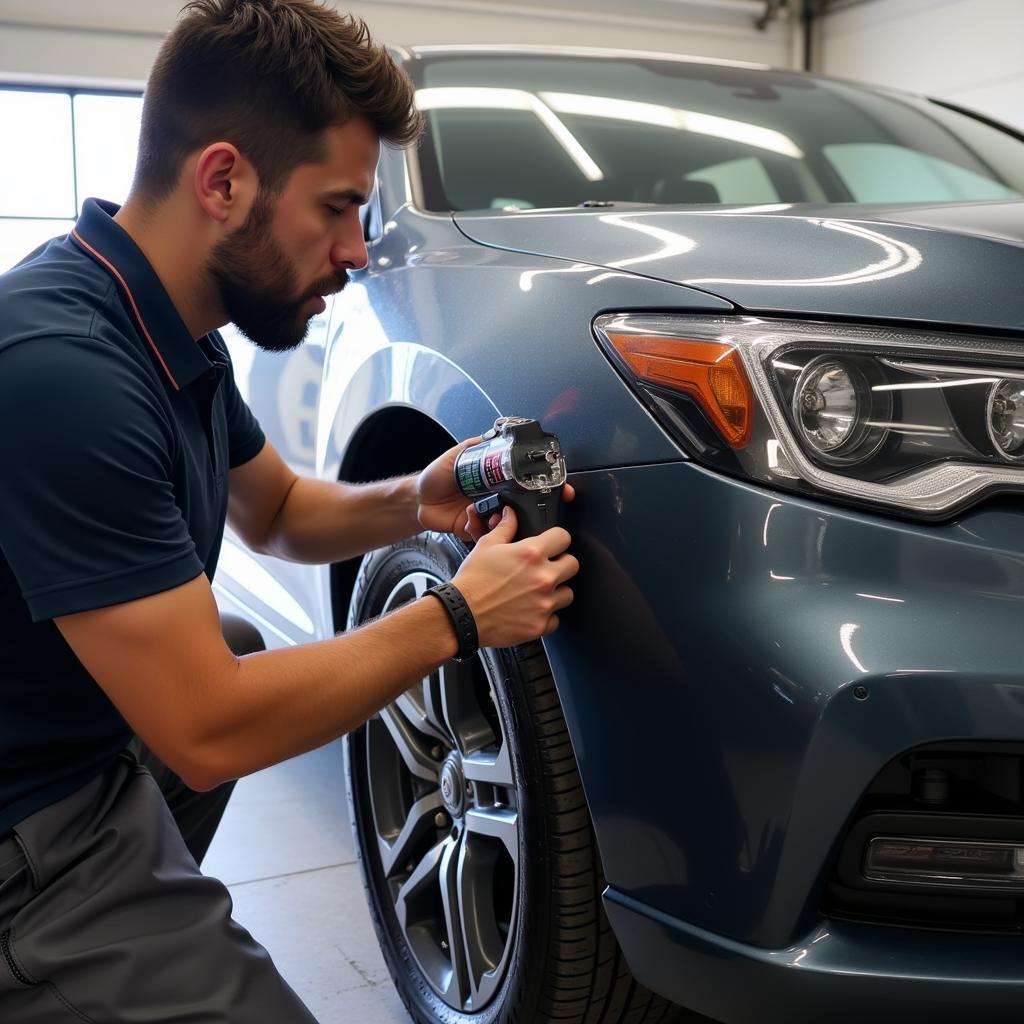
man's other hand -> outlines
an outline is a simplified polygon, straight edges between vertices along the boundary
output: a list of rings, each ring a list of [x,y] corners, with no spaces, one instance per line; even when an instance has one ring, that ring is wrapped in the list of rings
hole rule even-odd
[[[479,516],[471,502],[467,507],[465,496],[455,482],[455,461],[463,450],[481,442],[482,437],[473,437],[451,448],[428,465],[419,475],[416,481],[419,523],[425,529],[452,533],[464,540],[478,541],[501,521],[497,512],[486,522]],[[561,501],[572,501],[576,497],[572,484],[564,484]]]
[[[416,481],[419,523],[424,529],[452,533],[464,540],[474,539],[468,529],[465,497],[456,485],[454,469],[457,457],[464,449],[480,442],[483,438],[473,437],[451,448],[428,465],[419,475]]]

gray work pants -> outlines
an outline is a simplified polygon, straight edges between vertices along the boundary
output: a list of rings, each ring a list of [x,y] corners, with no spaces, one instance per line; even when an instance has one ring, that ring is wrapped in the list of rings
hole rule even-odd
[[[231,898],[224,884],[201,874],[198,865],[226,804],[231,786],[205,794],[195,794],[136,741],[107,769],[73,794],[23,820],[0,844],[0,1020],[7,1024],[73,1024],[316,1024],[315,1020],[278,973],[266,951],[231,917]]]

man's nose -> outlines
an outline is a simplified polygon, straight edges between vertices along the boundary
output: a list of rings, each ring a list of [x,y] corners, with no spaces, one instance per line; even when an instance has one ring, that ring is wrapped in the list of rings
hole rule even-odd
[[[335,268],[344,269],[362,269],[368,263],[368,255],[361,222],[356,220],[354,226],[347,229],[343,237],[333,244],[330,254],[331,263]]]

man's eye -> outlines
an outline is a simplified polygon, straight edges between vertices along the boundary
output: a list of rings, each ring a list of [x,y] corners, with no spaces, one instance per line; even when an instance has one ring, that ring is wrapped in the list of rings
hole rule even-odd
[[[344,211],[343,209],[338,207],[331,204],[326,204],[326,208],[331,216],[341,216]]]

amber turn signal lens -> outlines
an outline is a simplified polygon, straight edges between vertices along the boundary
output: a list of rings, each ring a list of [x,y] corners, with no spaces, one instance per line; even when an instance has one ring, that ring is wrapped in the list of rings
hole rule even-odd
[[[743,448],[749,440],[753,421],[754,400],[739,353],[733,345],[723,342],[631,334],[608,331],[607,336],[623,360],[641,380],[691,395],[730,447]]]

